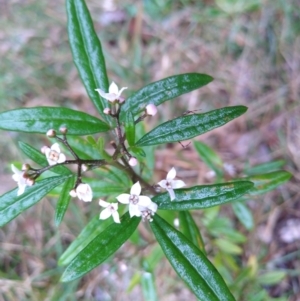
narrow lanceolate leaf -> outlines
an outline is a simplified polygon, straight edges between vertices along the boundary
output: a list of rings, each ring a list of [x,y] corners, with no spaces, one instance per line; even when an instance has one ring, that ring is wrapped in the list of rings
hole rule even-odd
[[[235,214],[239,220],[245,227],[247,230],[251,230],[253,228],[254,224],[253,216],[252,213],[246,205],[242,202],[239,202],[237,201],[232,203],[232,208]]]
[[[285,183],[290,179],[292,175],[288,172],[284,171],[276,171],[268,173],[265,174],[252,176],[245,179],[254,182],[254,186],[249,193],[252,195],[257,195],[265,193],[272,190]]]
[[[194,141],[194,146],[199,155],[206,165],[214,171],[218,176],[222,177],[223,175],[222,168],[223,170],[223,164],[222,160],[218,154],[211,148],[207,145],[206,144],[199,141]]]
[[[61,278],[61,282],[66,282],[71,281],[80,277],[84,275],[99,265],[120,248],[125,241],[130,237],[137,227],[141,219],[136,217],[131,218],[127,212],[121,219],[121,224],[114,223],[109,226],[102,232],[97,236],[75,257],[66,269],[64,273]]]
[[[125,122],[124,120],[125,126],[124,126],[125,128],[126,138],[128,142],[129,146],[130,146],[134,145],[135,141],[135,124],[133,114],[130,112],[132,111],[128,111],[125,116]]]
[[[75,182],[75,177],[73,176],[66,180],[65,184],[64,184],[60,193],[59,198],[57,202],[55,214],[55,223],[57,227],[61,222],[67,210],[71,197],[69,193],[73,189]]]
[[[90,242],[102,232],[106,227],[112,223],[111,219],[104,220],[99,221],[99,215],[97,215],[84,227],[77,238],[71,243],[67,249],[61,256],[59,259],[58,264],[61,266],[69,264],[77,255],[80,251],[84,249]]]
[[[40,165],[44,167],[49,165],[49,164],[44,154],[43,154],[39,151],[28,144],[20,141],[19,144],[20,149],[22,150],[25,155],[33,161]],[[69,175],[73,173],[66,167],[62,165],[58,166],[53,166],[50,170],[55,173],[63,175]]]
[[[241,196],[247,192],[253,187],[253,183],[248,181],[241,181],[237,182],[231,182],[219,184],[207,185],[196,186],[186,189],[177,189],[173,191],[175,191],[176,199],[171,202],[169,194],[167,193],[160,194],[152,198],[153,201],[159,205],[159,209],[166,210],[188,210],[208,208],[230,202],[236,199]]]
[[[235,300],[221,276],[215,268],[203,253],[180,232],[175,229],[164,220],[155,214],[153,222],[150,225],[157,240],[164,252],[167,258],[177,273],[185,282],[198,298],[202,301],[233,301]]]
[[[68,135],[86,135],[101,132],[109,131],[109,126],[105,123],[95,117],[85,113],[67,108],[57,107],[36,107],[34,108],[26,108],[13,110],[0,113],[0,129],[3,129],[11,131],[15,131],[46,134],[49,129],[53,129],[57,131],[63,126],[68,128]]]
[[[101,44],[96,34],[90,14],[84,0],[67,0],[68,31],[69,41],[73,56],[73,59],[90,98],[101,116],[108,122],[111,118],[103,113],[104,108],[108,107],[107,100],[103,99],[95,89],[98,88],[107,92],[109,83],[106,71],[105,61],[102,50]]]
[[[133,115],[135,115],[145,109],[146,105],[151,103],[157,106],[161,104],[166,101],[199,88],[207,84],[214,79],[210,76],[205,74],[189,73],[188,74],[184,74],[172,76],[150,84],[144,87],[128,98],[127,98],[125,103],[122,107],[122,116],[127,111],[131,111]]]
[[[5,194],[0,197],[0,226],[4,225],[13,219],[21,213],[38,202],[53,189],[63,183],[67,180],[69,176],[59,176],[55,177],[51,177],[37,182],[31,187],[26,187],[25,192],[21,195],[17,197],[17,188]]]
[[[183,116],[174,119],[166,122],[162,124],[155,128],[140,139],[136,144],[138,146],[142,146],[155,145],[165,143],[176,142],[186,140],[202,134],[213,129],[221,126],[227,123],[233,119],[238,117],[246,112],[247,108],[244,106],[234,106],[232,107],[226,107],[205,113],[201,114],[195,114]]]
[[[186,236],[186,238],[190,240],[196,246],[206,255],[206,253],[204,243],[200,232],[198,227],[195,222],[191,214],[187,211],[179,211],[179,224],[181,232]]]

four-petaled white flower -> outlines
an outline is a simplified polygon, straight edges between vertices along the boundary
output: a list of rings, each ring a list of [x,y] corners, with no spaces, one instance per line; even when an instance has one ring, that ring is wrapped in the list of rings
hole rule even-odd
[[[166,179],[159,182],[158,185],[167,190],[170,196],[172,202],[176,197],[173,189],[181,188],[185,186],[185,183],[181,180],[174,180],[174,179],[176,176],[176,171],[174,167],[168,172]]]
[[[104,201],[100,199],[99,204],[101,206],[105,208],[100,214],[100,215],[99,219],[103,219],[102,220],[109,218],[111,216],[112,216],[115,223],[120,223],[119,214],[117,210],[118,210],[118,203],[109,203]]]
[[[91,188],[89,184],[86,184],[82,183],[78,185],[76,189],[76,194],[79,199],[84,201],[85,202],[91,202],[93,197],[93,193]]]
[[[141,191],[141,187],[139,182],[137,182],[131,187],[130,194],[122,194],[117,197],[117,199],[120,203],[125,204],[129,204],[129,211],[130,217],[137,216],[139,216],[138,217],[142,215],[142,211],[140,211],[144,208],[149,208],[149,206],[153,206],[152,203],[153,203],[149,197],[140,195]]]
[[[52,148],[48,148],[44,149],[45,154],[48,161],[49,165],[54,165],[58,163],[62,163],[66,161],[66,156],[62,153],[61,152],[60,148],[58,143],[54,143],[51,147]]]
[[[112,82],[109,87],[109,93],[107,93],[100,89],[95,89],[101,96],[111,102],[113,102],[120,99],[121,94],[123,91],[124,90],[128,88],[126,87],[124,87],[119,90],[118,86],[113,82]]]
[[[26,186],[30,186],[28,182],[28,179],[24,177],[25,173],[25,171],[18,170],[13,164],[11,164],[11,168],[14,173],[12,177],[14,181],[16,181],[18,185],[18,191],[17,195],[19,196],[23,194],[25,190]]]

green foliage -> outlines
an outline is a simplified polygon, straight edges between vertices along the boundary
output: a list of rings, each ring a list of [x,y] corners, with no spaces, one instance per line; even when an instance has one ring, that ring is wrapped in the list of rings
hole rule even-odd
[[[106,71],[105,61],[102,50],[101,44],[94,29],[93,23],[91,17],[84,0],[67,0],[68,31],[69,41],[71,48],[74,62],[77,68],[83,83],[91,100],[99,113],[108,123],[112,120],[102,111],[107,107],[107,102],[94,90],[97,88],[106,91],[108,90],[108,79]]]
[[[17,189],[13,189],[0,197],[0,226],[4,225],[16,217],[24,211],[37,203],[53,189],[58,186],[64,183],[70,176],[58,176],[45,179],[38,182],[33,186],[27,187],[22,195],[17,196]]]
[[[165,210],[185,210],[202,209],[211,207],[226,203],[234,200],[241,196],[247,192],[253,187],[253,183],[248,181],[240,181],[242,182],[221,183],[223,184],[205,185],[197,186],[186,189],[180,189],[176,190],[176,200],[170,202],[168,193],[164,193],[156,196],[152,200],[157,203],[160,209]]]
[[[32,133],[37,133],[46,134],[49,129],[53,129],[57,131],[62,127],[68,127],[68,135],[84,135],[108,131],[109,127],[106,123],[92,116],[85,113],[66,108],[50,107],[36,107],[34,108],[28,108],[18,109],[0,113],[0,129],[3,129],[11,131],[18,131]]]
[[[130,111],[134,116],[140,112],[145,108],[147,104],[155,104],[153,105],[158,106],[166,101],[204,86],[214,79],[210,76],[205,74],[189,73],[188,74],[184,74],[172,76],[156,82],[150,84],[144,87],[129,97],[126,102],[122,107],[121,113],[122,112],[123,116],[125,112]]]
[[[154,221],[150,224],[154,234],[158,242],[162,248],[167,258],[179,276],[183,279],[198,298],[204,301],[231,300],[231,301],[235,300],[233,296],[230,292],[221,276],[203,253],[181,233],[172,227],[165,221],[157,215],[154,216]]]
[[[139,140],[136,144],[138,146],[143,146],[156,145],[166,143],[182,141],[195,137],[213,129],[221,126],[227,123],[233,119],[238,117],[246,112],[247,108],[243,106],[237,106],[233,107],[227,107],[215,110],[207,113],[182,116],[166,122],[160,125],[148,133]]]
[[[71,262],[66,269],[61,279],[62,282],[72,281],[84,275],[100,264],[104,261],[122,246],[125,241],[130,237],[135,230],[139,223],[140,219],[136,217],[134,218],[130,218],[127,212],[121,219],[121,224],[117,224],[115,223],[111,225],[93,239],[87,246],[83,248],[80,252]]]

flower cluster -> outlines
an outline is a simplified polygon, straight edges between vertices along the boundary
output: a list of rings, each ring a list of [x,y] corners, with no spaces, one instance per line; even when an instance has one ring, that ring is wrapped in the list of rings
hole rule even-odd
[[[137,182],[131,187],[130,194],[123,193],[116,197],[119,203],[128,205],[130,217],[136,216],[138,217],[142,217],[144,222],[146,220],[152,221],[152,217],[155,213],[157,211],[158,205],[151,200],[150,197],[141,195],[141,186],[139,182]],[[166,179],[159,182],[158,185],[167,190],[170,195],[171,202],[176,198],[175,194],[174,189],[185,187],[185,183],[181,180],[174,180],[176,176],[176,171],[174,167],[168,172]],[[100,206],[105,208],[100,214],[100,219],[106,219],[112,216],[115,223],[120,223],[119,215],[118,210],[118,203],[109,203],[104,201],[100,199],[99,204]]]

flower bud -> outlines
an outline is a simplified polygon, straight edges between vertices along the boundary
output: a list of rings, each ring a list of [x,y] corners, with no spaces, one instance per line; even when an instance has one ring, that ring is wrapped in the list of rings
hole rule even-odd
[[[103,110],[104,114],[109,115],[111,114],[111,109],[110,108],[106,108]]]
[[[152,116],[156,115],[157,111],[157,107],[153,104],[148,104],[145,109],[147,115]]]
[[[49,147],[47,146],[43,146],[41,149],[41,153],[45,154],[47,149],[49,149]]]
[[[26,171],[30,170],[31,166],[28,164],[23,164],[22,167],[22,171]]]
[[[72,197],[76,197],[77,195],[76,191],[74,190],[76,189],[72,189],[69,193],[70,196]]]
[[[67,127],[62,127],[58,130],[64,135],[66,135],[68,131]]]
[[[53,129],[51,129],[47,131],[46,135],[51,138],[56,137],[56,131]]]
[[[136,166],[138,162],[136,158],[135,157],[131,157],[128,162],[130,166]]]
[[[81,169],[83,172],[87,171],[89,167],[87,165],[83,164],[81,167]]]

